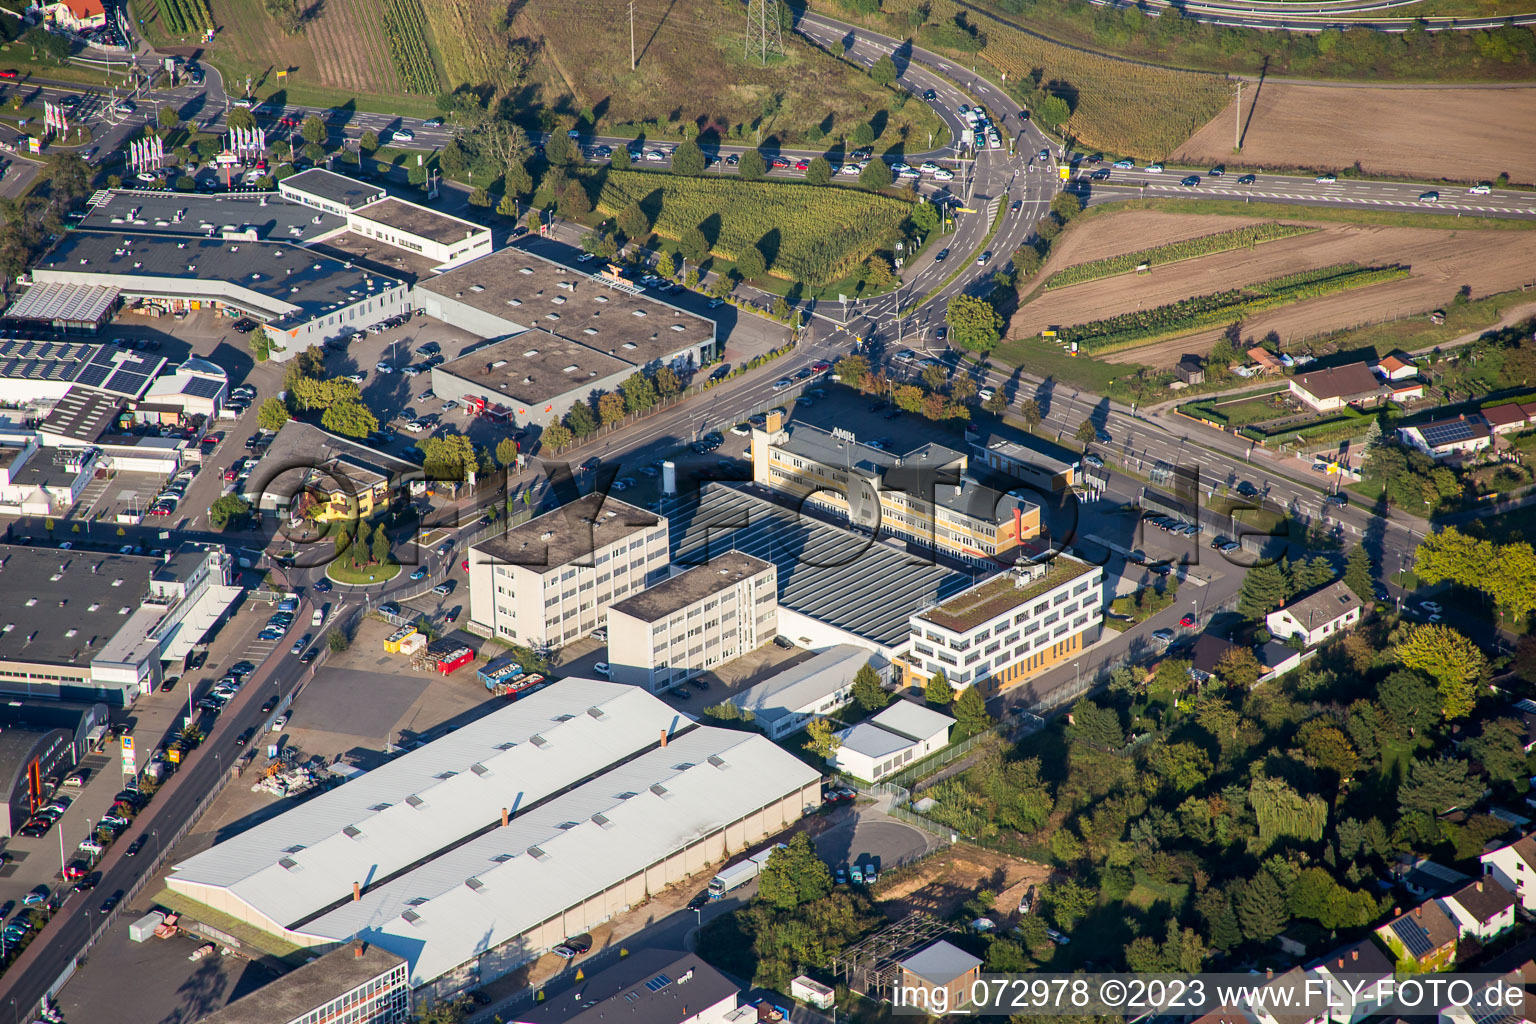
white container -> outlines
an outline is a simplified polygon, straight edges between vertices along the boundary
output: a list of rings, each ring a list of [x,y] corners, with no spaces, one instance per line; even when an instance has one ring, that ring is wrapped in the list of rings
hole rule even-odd
[[[154,911],[136,920],[129,925],[128,934],[131,941],[136,942],[143,942],[152,937],[155,929],[164,922],[165,916],[162,912]]]

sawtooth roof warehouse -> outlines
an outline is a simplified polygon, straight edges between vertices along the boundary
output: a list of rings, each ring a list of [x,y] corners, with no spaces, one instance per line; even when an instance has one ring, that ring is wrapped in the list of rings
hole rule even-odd
[[[166,884],[173,891],[300,947],[333,948],[356,937],[406,958],[412,987],[430,1001],[492,980],[682,879],[791,825],[821,801],[819,773],[757,733],[697,726],[640,687],[569,677],[175,865]]]

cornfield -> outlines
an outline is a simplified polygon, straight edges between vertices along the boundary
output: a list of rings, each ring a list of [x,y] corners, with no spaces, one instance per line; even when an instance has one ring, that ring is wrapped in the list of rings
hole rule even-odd
[[[440,79],[426,40],[427,26],[421,0],[384,0],[384,25],[391,55],[407,92],[433,96],[440,91]]]
[[[965,18],[985,36],[986,44],[978,56],[1006,75],[1008,89],[1028,81],[1068,101],[1074,112],[1064,129],[1083,145],[1115,154],[1160,158],[1166,157],[1225,107],[1233,92],[1222,76],[1141,65],[1063,45],[1021,31],[972,8],[964,8]],[[948,23],[963,9],[948,0],[886,0],[881,6],[883,14],[904,20],[909,11],[927,7],[929,22]]]
[[[200,32],[214,27],[206,0],[157,0],[157,8],[168,29],[174,32]]]
[[[889,239],[910,213],[910,204],[898,199],[850,189],[771,181],[743,181],[737,178],[692,178],[638,171],[609,170],[597,203],[599,211],[614,217],[634,203],[644,211],[658,234],[678,241],[690,228],[702,227],[716,255],[732,261],[749,246],[758,245],[768,257],[770,274],[815,285],[827,284],[846,276]]]
[[[1249,286],[1185,299],[1169,304],[1062,329],[1057,337],[1062,344],[1076,342],[1083,351],[1100,354],[1129,348],[1145,342],[1240,320],[1257,311],[1404,277],[1410,272],[1406,266],[1369,267],[1348,263],[1299,272]]]
[[[1142,265],[1157,266],[1241,248],[1248,248],[1263,242],[1281,239],[1311,232],[1314,228],[1304,226],[1267,222],[1166,244],[1138,251],[1070,266],[1050,277],[1045,284],[1047,288],[1063,287],[1130,272]]]

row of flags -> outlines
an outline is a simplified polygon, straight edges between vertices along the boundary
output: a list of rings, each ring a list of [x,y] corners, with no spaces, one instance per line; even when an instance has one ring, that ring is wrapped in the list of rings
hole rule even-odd
[[[65,110],[61,105],[46,101],[44,102],[45,110],[45,126],[56,131],[61,134],[67,133],[69,127]]]
[[[238,154],[259,154],[265,150],[266,144],[264,129],[260,128],[243,129],[239,128],[230,128],[229,133],[229,149]]]
[[[135,171],[161,167],[164,160],[163,141],[159,137],[138,140],[130,142],[129,163]]]

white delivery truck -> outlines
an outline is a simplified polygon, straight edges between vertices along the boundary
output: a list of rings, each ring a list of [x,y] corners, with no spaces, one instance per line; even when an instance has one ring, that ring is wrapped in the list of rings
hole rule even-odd
[[[708,892],[710,900],[718,900],[756,877],[774,850],[786,848],[782,843],[771,847],[742,861],[722,869],[709,883]]]
[[[327,605],[317,605],[313,610],[311,622],[312,627],[318,627],[322,626],[325,620],[326,609]]]

